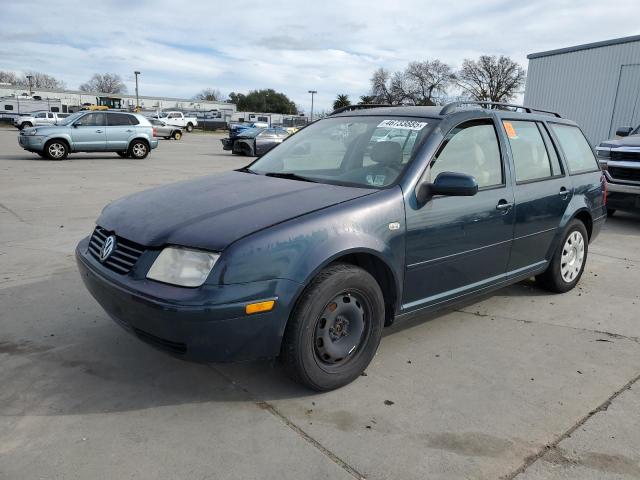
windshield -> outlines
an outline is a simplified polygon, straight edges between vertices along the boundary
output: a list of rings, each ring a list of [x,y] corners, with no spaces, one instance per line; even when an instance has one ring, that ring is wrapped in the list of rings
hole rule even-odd
[[[262,131],[265,130],[262,128],[250,128],[242,130],[239,134],[239,136],[252,138],[256,136]]]
[[[372,116],[355,116],[353,117],[337,117],[321,120],[303,129],[266,154],[249,167],[252,172],[262,174],[293,174],[318,182],[360,186],[374,188],[382,188],[393,184],[405,167],[413,158],[418,147],[439,120],[421,118]]]
[[[72,114],[71,114],[58,123],[60,124],[58,125],[67,125],[71,123],[86,112],[77,112]]]

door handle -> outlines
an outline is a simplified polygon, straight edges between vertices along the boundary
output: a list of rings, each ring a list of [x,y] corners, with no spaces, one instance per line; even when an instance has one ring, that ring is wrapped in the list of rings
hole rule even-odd
[[[101,133],[104,131],[100,130],[96,130],[96,133]]]
[[[513,202],[507,202],[507,201],[503,199],[501,200],[500,200],[496,206],[496,209],[500,211],[507,211],[513,207]]]
[[[133,132],[133,130],[131,129],[127,129],[126,132]]]
[[[560,189],[559,194],[561,197],[566,198],[566,197],[569,193],[569,189],[568,191],[563,185]]]

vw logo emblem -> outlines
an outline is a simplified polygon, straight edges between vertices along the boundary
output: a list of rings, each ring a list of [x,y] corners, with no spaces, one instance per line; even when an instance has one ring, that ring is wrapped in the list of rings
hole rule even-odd
[[[115,248],[116,244],[116,239],[114,235],[110,235],[105,241],[100,251],[99,260],[102,262],[106,261],[113,252]]]

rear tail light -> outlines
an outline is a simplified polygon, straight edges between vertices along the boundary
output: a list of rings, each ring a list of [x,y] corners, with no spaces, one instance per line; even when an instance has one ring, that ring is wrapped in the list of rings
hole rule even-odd
[[[154,128],[152,128],[152,133],[153,137],[156,137],[157,135],[157,130],[154,126]]]

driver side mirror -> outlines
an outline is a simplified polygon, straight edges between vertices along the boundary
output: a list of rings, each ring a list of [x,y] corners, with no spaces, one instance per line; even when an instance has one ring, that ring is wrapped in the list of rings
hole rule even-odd
[[[434,195],[455,196],[474,196],[478,191],[478,185],[475,177],[461,173],[449,172],[443,172],[438,175],[433,183],[425,182],[420,183],[416,190],[416,197],[419,203],[423,204],[429,201]]]
[[[616,131],[616,135],[621,137],[625,137],[629,135],[632,131],[634,127],[628,126],[621,126],[623,127],[619,127]]]

